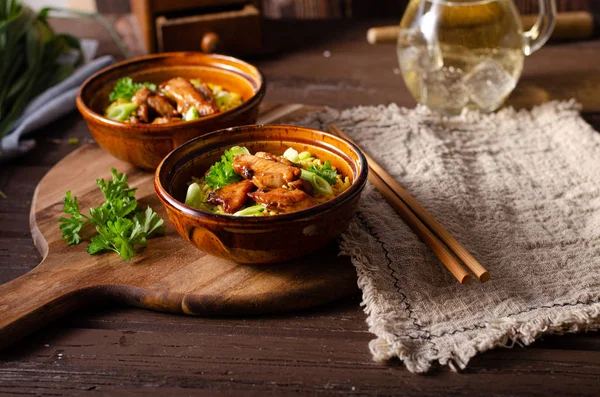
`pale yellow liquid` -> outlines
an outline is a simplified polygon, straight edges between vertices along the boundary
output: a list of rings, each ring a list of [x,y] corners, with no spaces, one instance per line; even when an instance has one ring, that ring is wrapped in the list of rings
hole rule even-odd
[[[510,0],[490,1],[464,1],[412,0],[409,4],[401,23],[397,51],[403,78],[408,88],[417,101],[437,111],[454,114],[466,107],[489,111],[497,109],[514,88],[521,74],[524,56],[522,50],[522,27],[513,5]]]

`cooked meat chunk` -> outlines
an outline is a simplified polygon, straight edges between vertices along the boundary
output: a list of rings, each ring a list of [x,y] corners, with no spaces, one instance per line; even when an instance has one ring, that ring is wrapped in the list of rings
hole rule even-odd
[[[139,105],[148,103],[147,102],[147,100],[152,94],[153,96],[154,92],[148,88],[144,86],[142,88],[138,89],[135,93],[132,98],[132,102],[133,102]]]
[[[266,152],[257,152],[256,151],[255,156],[265,159],[279,162],[286,165],[291,166],[296,166],[294,163],[287,159],[281,156],[279,156]]]
[[[301,190],[310,195],[313,196],[314,192],[314,190],[311,184],[307,181],[303,179],[299,179],[293,182],[289,183],[288,182],[288,187],[292,189],[296,189]]]
[[[263,190],[258,190],[247,195],[257,202],[266,205],[269,210],[273,210],[285,213],[294,212],[315,206],[317,204],[315,200],[307,194],[301,190],[290,190],[283,188],[277,188],[269,191]]]
[[[300,178],[301,172],[300,168],[288,166],[278,162],[264,159],[253,155],[244,155],[236,156],[233,163],[233,168],[236,173],[246,179],[250,180],[259,188],[278,188],[286,185]]]
[[[181,121],[181,119],[176,117],[158,117],[154,119],[151,124],[164,124],[176,122]]]
[[[129,118],[129,122],[133,124],[136,124],[140,123],[140,120],[137,115],[133,114],[131,114]]]
[[[222,204],[226,213],[234,213],[243,207],[248,197],[247,194],[254,190],[255,186],[251,181],[243,180],[243,181],[230,184],[221,188],[217,189],[209,194],[208,202],[215,205]]]
[[[145,103],[140,103],[136,111],[138,117],[142,122],[147,123],[149,122],[149,112],[148,105]]]
[[[185,114],[191,106],[195,107],[200,116],[207,116],[218,112],[218,109],[214,103],[211,103],[210,98],[207,98],[194,87],[189,80],[179,77],[170,79],[166,82],[161,84],[161,87],[174,99],[177,104],[177,109],[178,113]]]
[[[217,106],[215,97],[212,91],[206,83],[202,82],[198,87],[195,87],[198,92],[209,102],[216,108],[218,108]]]
[[[165,96],[161,94],[157,94],[150,96],[147,100],[148,106],[156,113],[161,116],[176,116],[177,112],[175,108]]]

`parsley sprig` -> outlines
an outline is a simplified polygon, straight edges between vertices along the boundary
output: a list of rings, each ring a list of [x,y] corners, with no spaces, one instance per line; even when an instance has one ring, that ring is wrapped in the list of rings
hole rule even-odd
[[[136,189],[129,187],[127,183],[127,175],[111,168],[112,180],[97,179],[97,183],[104,196],[105,202],[98,207],[89,209],[90,217],[81,214],[77,197],[73,196],[70,190],[66,192],[63,211],[72,216],[59,218],[62,235],[69,245],[81,243],[80,232],[85,224],[90,223],[94,225],[98,234],[92,237],[87,249],[88,254],[95,254],[109,250],[119,253],[124,260],[130,260],[135,254],[137,246],[144,247],[150,237],[164,233],[164,221],[149,206],[143,212],[134,196]]]
[[[147,82],[139,83],[135,83],[131,77],[125,77],[118,80],[113,90],[109,95],[109,100],[113,102],[123,97],[126,101],[130,101],[135,93],[144,86],[155,92],[157,88],[155,84]]]
[[[335,185],[337,182],[337,172],[332,166],[328,159],[326,160],[322,166],[313,166],[307,169],[307,171],[311,172],[321,177],[327,181],[331,186]]]
[[[242,177],[235,173],[233,169],[233,165],[234,157],[238,155],[250,153],[246,147],[235,146],[225,151],[220,161],[211,166],[209,171],[205,178],[207,185],[214,189],[223,187],[231,183],[241,181]]]

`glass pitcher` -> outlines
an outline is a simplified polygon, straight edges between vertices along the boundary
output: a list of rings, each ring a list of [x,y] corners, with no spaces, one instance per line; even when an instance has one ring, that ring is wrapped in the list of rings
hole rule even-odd
[[[555,0],[539,0],[539,15],[536,23],[529,31],[524,32],[519,14],[512,0],[410,0],[400,24],[397,46],[397,53],[403,78],[414,98],[434,110],[449,114],[457,114],[465,107],[490,112],[499,108],[514,88],[522,72],[524,57],[536,51],[547,41],[554,27],[556,12]]]

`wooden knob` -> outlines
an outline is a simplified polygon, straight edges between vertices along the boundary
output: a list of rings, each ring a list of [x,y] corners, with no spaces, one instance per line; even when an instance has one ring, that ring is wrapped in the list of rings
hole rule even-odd
[[[213,53],[217,51],[221,46],[221,42],[219,37],[216,33],[212,32],[208,32],[203,35],[201,42],[201,50],[205,53]]]

